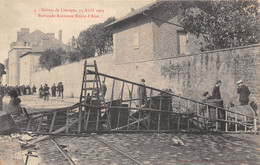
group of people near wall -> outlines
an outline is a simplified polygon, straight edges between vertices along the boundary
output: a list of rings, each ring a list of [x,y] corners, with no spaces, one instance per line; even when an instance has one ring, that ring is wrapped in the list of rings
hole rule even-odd
[[[249,101],[249,97],[251,93],[249,89],[243,82],[243,80],[239,80],[238,82],[237,80],[237,94],[239,94],[239,101],[241,106],[246,105],[248,105],[250,100]],[[203,95],[207,100],[212,99],[221,99],[220,87],[222,83],[222,81],[221,80],[217,80],[215,86],[214,86],[212,91],[212,95],[210,95],[208,91],[204,92]]]
[[[41,85],[39,89],[39,96],[40,98],[44,98],[45,101],[48,101],[49,99],[50,93],[52,97],[56,97],[57,96],[62,98],[63,100],[64,85],[63,86],[62,82],[59,82],[57,86],[56,87],[55,82],[51,88],[47,85],[49,84],[45,84],[44,86]],[[51,89],[51,94],[50,92]]]
[[[19,85],[13,86],[1,85],[1,87],[3,91],[4,95],[9,95],[7,94],[14,90],[15,91],[17,92],[18,96],[26,95],[30,95],[34,93],[36,93],[36,88],[34,84],[31,88],[30,85],[23,85],[17,86]]]

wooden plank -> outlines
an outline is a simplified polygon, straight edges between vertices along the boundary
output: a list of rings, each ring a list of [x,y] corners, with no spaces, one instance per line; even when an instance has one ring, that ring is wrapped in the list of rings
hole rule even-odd
[[[120,96],[120,107],[122,104],[123,95],[124,87],[124,82],[123,82]],[[119,127],[120,123],[120,118],[121,112],[119,109],[117,121],[117,126],[115,127]]]
[[[228,130],[228,123],[226,121],[225,126],[225,132],[229,131]],[[225,113],[225,120],[228,121],[227,112],[226,110]]]
[[[44,136],[40,136],[35,139],[30,141],[29,143],[28,141],[28,146],[34,145],[36,142],[46,139],[50,137],[50,135],[46,135]],[[65,131],[66,127],[64,127],[66,126],[62,127],[55,131],[51,133],[48,133],[54,135]],[[73,126],[72,125],[77,123],[79,121],[77,119],[73,120],[71,123],[70,121],[69,127]]]
[[[200,104],[196,103],[196,110],[197,120],[197,124],[200,129],[199,122],[199,105]],[[205,126],[205,119],[203,119],[203,122]],[[189,125],[189,117],[188,119],[188,127]],[[201,123],[201,125],[202,125],[202,124]]]
[[[112,106],[113,99],[114,95],[114,89],[115,83],[115,79],[113,79],[112,89],[111,93],[110,106]]]
[[[129,128],[129,121],[130,123],[129,119],[130,121],[130,117],[132,102],[132,98],[134,85],[132,84],[130,96],[130,101],[129,106],[130,108],[128,110],[128,116],[127,127],[127,131]]]
[[[28,121],[26,131],[29,131],[30,130],[30,126],[32,121],[32,116],[30,114]]]
[[[86,73],[86,59],[84,63],[83,76],[83,82],[84,80],[85,75]],[[83,83],[82,81],[81,92],[80,97],[80,101],[79,101],[81,104],[82,100],[83,91],[84,85],[83,87]]]
[[[99,119],[100,111],[98,108],[97,112],[98,111],[97,115],[96,126],[96,130],[98,130],[99,123]]]
[[[244,132],[245,131],[246,133],[247,129],[247,122],[246,124],[247,120],[246,122],[246,116],[244,116],[245,128]]]
[[[68,134],[69,130],[69,108],[66,112],[66,122],[65,129],[65,133]]]
[[[89,120],[89,119],[91,108],[88,109],[88,110],[86,122],[85,131],[87,131]]]
[[[81,123],[82,119],[81,121],[82,117],[82,107],[79,108],[78,119],[78,128],[77,133],[79,134],[81,131]]]
[[[51,133],[53,129],[54,126],[57,113],[57,111],[55,111],[53,115],[51,125],[49,131],[49,133]]]
[[[41,126],[43,119],[44,116],[42,115],[40,118],[39,125],[38,123],[37,131],[35,132],[40,132]]]
[[[153,108],[152,107],[152,103],[153,97],[152,99],[153,91],[151,88],[150,92],[150,96],[149,109]],[[148,130],[150,130],[150,126],[151,116],[151,112],[149,111],[148,125]]]
[[[180,131],[180,119],[181,121],[180,117],[180,113],[178,116],[178,131]]]
[[[218,108],[216,108],[216,130],[218,130]]]
[[[137,131],[138,130],[140,129],[140,124],[141,114],[141,110],[139,110],[138,123]]]
[[[139,122],[145,121],[149,118],[147,117],[145,117],[139,120],[133,121],[135,122],[130,123],[127,125],[119,127],[120,128],[112,129],[111,131],[117,130],[121,130],[121,129],[129,127],[131,125],[133,125]],[[127,129],[126,131],[128,131]],[[130,129],[129,131],[131,131]]]
[[[179,95],[178,99],[179,97],[178,101],[179,99],[178,104],[179,102],[178,109],[179,113],[180,113],[181,107],[181,97]]]
[[[87,112],[87,107],[84,106],[84,110],[83,119],[83,129],[86,130],[86,119],[87,114],[86,110]],[[84,104],[88,104],[86,102],[86,98],[85,97]]]
[[[159,111],[158,118],[158,130],[160,130],[160,125],[161,113]],[[160,96],[159,109],[160,110],[161,110],[162,102],[162,97]]]
[[[237,132],[237,113],[235,113],[235,132]]]
[[[172,114],[170,114],[168,115],[167,116],[168,120],[167,121],[167,128],[169,131],[170,127],[170,116]],[[171,111],[171,108],[170,110],[171,106],[171,98],[169,98],[169,100],[168,111]]]

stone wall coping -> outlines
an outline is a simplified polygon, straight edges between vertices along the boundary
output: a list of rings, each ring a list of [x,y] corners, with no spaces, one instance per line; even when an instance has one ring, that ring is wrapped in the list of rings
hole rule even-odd
[[[139,63],[153,61],[157,61],[161,60],[172,59],[185,57],[194,56],[205,54],[214,53],[228,51],[240,49],[251,48],[256,47],[260,47],[260,44],[252,44],[254,45],[250,45],[244,46],[236,47],[221,49],[214,50],[202,52],[191,54],[176,56],[166,57],[162,57],[146,60],[137,61],[133,62],[120,63],[116,63],[116,65],[122,65],[124,64]]]

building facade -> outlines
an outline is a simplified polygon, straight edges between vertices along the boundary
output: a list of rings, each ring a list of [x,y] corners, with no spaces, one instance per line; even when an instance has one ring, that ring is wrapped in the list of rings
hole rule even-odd
[[[130,13],[124,17],[108,25],[108,27],[112,27],[113,31],[113,35],[114,53],[116,56],[116,60],[118,64],[133,62],[137,62],[151,60],[168,57],[175,57],[192,53],[196,53],[200,52],[200,45],[201,39],[191,34],[185,32],[179,23],[182,17],[182,11],[179,6],[179,2],[172,2],[159,1],[150,4],[140,9],[134,10]],[[167,10],[164,6],[168,3],[174,3],[173,8]]]
[[[68,45],[64,44],[62,41],[62,31],[59,31],[59,39],[56,39],[54,33],[44,33],[39,30],[35,30],[31,34],[29,28],[21,28],[21,30],[17,32],[17,41],[10,44],[10,49],[8,53],[8,62],[7,66],[8,66],[7,78],[6,83],[11,86],[20,85],[30,85],[30,74],[35,71],[39,69],[39,59],[40,55],[44,50],[49,49],[55,49],[62,48],[66,50],[68,49]]]

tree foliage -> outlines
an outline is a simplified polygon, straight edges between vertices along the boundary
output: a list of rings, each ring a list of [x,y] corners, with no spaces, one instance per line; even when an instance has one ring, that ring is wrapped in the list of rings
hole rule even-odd
[[[259,15],[258,10],[259,4],[257,1],[241,0],[237,0],[233,1],[197,1],[183,2],[181,6],[183,10],[183,17],[181,23],[186,31],[198,36],[202,35],[207,44],[202,46],[202,50],[209,50],[232,47],[259,43],[260,33]]]
[[[46,49],[41,55],[39,59],[39,62],[42,68],[44,68],[50,71],[50,69],[51,69],[62,64],[62,63],[66,58],[66,51],[60,48],[56,50],[50,49]]]
[[[70,62],[74,62],[79,61],[83,58],[83,54],[81,53],[79,49],[75,49],[70,51],[67,53],[67,60]]]
[[[91,26],[87,29],[81,32],[80,32],[79,36],[77,40],[77,45],[80,50],[81,54],[83,54],[83,57],[81,58],[93,57],[95,54],[100,55],[107,53],[112,51],[113,41],[112,30],[110,27],[106,28],[104,27],[115,20],[115,18],[113,17],[109,17],[105,22],[97,24]]]

